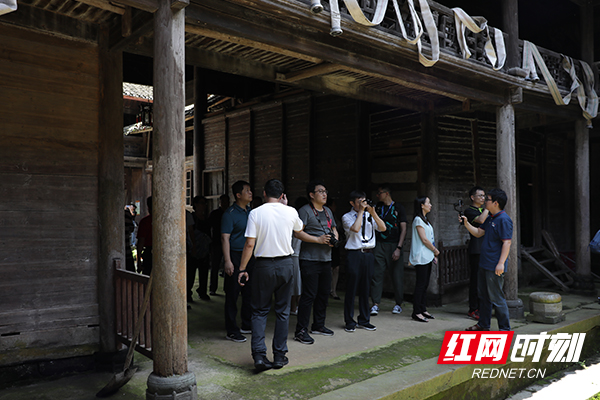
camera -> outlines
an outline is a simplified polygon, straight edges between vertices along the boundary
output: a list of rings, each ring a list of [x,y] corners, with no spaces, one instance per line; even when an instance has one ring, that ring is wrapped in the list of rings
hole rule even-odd
[[[334,236],[333,232],[330,232],[329,235],[330,236],[329,243],[332,246],[336,248],[340,246],[341,244],[339,240]]]
[[[370,199],[366,199],[364,200],[368,206],[373,207],[374,207],[375,203]]]

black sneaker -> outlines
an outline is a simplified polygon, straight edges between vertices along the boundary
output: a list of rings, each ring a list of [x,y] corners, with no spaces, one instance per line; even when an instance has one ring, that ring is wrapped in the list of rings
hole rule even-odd
[[[239,333],[233,333],[226,335],[226,339],[230,340],[234,342],[239,343],[246,342],[247,340],[247,338]]]
[[[354,327],[356,326],[346,325],[344,329],[346,332],[351,333],[355,332],[356,328]]]
[[[316,334],[328,336],[333,336],[334,334],[334,332],[324,326],[323,327],[316,329],[311,329],[310,333],[312,334]]]
[[[308,333],[305,329],[302,329],[302,330],[296,333],[294,338],[295,340],[301,342],[299,343],[310,345],[314,343],[314,340]]]
[[[377,328],[373,325],[369,323],[364,323],[366,324],[358,324],[357,327],[361,329],[363,329],[371,331],[375,331],[376,329]]]
[[[288,364],[289,363],[289,359],[286,356],[282,355],[275,355],[274,358],[274,360],[272,364],[274,369],[279,369]]]
[[[255,369],[259,372],[267,370],[273,368],[273,364],[268,360],[266,356],[261,355],[257,355],[254,359],[254,365]]]

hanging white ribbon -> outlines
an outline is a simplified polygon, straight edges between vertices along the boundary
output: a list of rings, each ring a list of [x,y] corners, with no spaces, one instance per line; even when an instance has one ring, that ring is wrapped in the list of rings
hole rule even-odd
[[[416,44],[419,52],[419,61],[424,65],[429,67],[435,64],[439,59],[439,41],[437,29],[430,9],[427,0],[419,0],[421,11],[427,32],[430,39],[432,52],[431,59],[427,59],[422,52],[421,38],[424,31],[423,26],[415,9],[413,0],[407,0],[408,5],[415,32],[415,38],[411,40],[408,36],[403,21],[402,15],[397,0],[392,0],[403,39],[412,44]],[[354,21],[365,26],[377,26],[383,21],[389,0],[381,0],[377,3],[372,21],[366,17],[357,0],[343,0]],[[331,24],[331,29],[330,33],[334,36],[342,34],[341,25],[341,16],[339,10],[339,0],[330,0]],[[314,8],[317,0],[312,0],[312,8]]]
[[[15,0],[0,0],[0,16],[17,10],[17,1]]]
[[[536,65],[540,70],[555,102],[558,105],[568,105],[571,99],[571,95],[573,91],[577,90],[578,101],[589,127],[591,127],[591,120],[597,116],[598,104],[598,97],[594,89],[594,77],[591,69],[587,63],[580,61],[584,77],[585,84],[577,77],[572,59],[563,55],[562,66],[570,75],[572,82],[569,93],[564,97],[561,95],[557,85],[536,46],[532,43],[528,41],[523,41],[523,63],[522,68],[528,72],[527,79],[535,81],[539,80],[536,69]]]
[[[469,29],[472,33],[479,33],[485,30],[486,41],[484,47],[487,56],[494,70],[500,70],[504,65],[506,58],[506,54],[503,34],[499,29],[493,28],[496,45],[498,52],[498,57],[492,42],[486,18],[480,17],[471,17],[460,8],[452,8],[454,15],[459,45],[464,58],[467,59],[472,55],[466,42],[465,29]]]

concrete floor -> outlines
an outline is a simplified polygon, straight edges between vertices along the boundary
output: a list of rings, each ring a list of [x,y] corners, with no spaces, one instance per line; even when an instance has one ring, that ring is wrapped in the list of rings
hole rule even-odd
[[[427,323],[414,322],[410,317],[412,304],[404,303],[404,312],[398,315],[392,314],[393,300],[383,299],[380,315],[370,318],[377,330],[372,332],[358,329],[352,334],[343,331],[343,300],[330,299],[326,325],[336,333],[331,337],[314,335],[314,345],[304,345],[293,340],[295,317],[290,316],[290,333],[288,343],[290,364],[282,369],[255,374],[250,351],[250,334],[246,343],[234,343],[225,339],[223,316],[224,296],[213,296],[210,302],[196,300],[188,314],[189,335],[188,360],[189,370],[196,374],[199,399],[340,399],[368,399],[383,398],[395,394],[400,398],[434,398],[452,385],[448,377],[457,377],[462,366],[436,364],[445,331],[461,330],[476,323],[466,316],[467,302],[450,304],[428,310],[437,318]],[[87,373],[23,383],[0,392],[0,400],[41,399],[94,399],[96,394],[113,376],[108,373]],[[563,296],[563,308],[566,314],[566,321],[553,325],[511,321],[515,333],[536,333],[558,329],[569,332],[583,325],[600,327],[600,306],[595,298],[568,294]],[[145,399],[146,380],[152,369],[152,361],[136,353],[135,364],[139,369],[131,381],[111,398],[118,399]],[[267,332],[267,348],[271,343],[274,315],[271,315]],[[534,289],[523,289],[520,294],[527,308],[527,296]],[[492,329],[498,328],[494,318]]]

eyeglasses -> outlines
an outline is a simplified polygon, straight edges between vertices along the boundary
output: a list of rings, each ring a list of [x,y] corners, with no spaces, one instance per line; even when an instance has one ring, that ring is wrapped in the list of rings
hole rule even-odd
[[[326,190],[320,189],[322,190],[317,190],[312,193],[327,194],[328,194],[328,190]]]
[[[384,193],[387,193],[387,191],[379,191],[375,194],[380,195]]]
[[[474,196],[477,197],[484,197],[484,199],[486,195],[484,194],[478,194]]]

